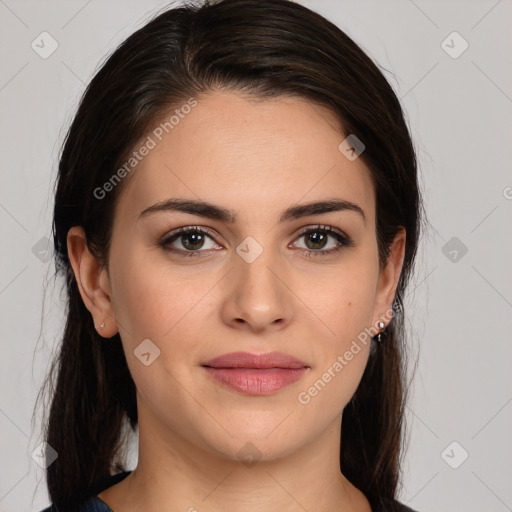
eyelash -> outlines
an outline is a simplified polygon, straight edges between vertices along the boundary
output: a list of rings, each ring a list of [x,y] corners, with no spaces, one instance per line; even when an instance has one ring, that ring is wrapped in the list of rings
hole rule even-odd
[[[308,257],[333,254],[345,247],[353,247],[355,244],[348,236],[334,229],[330,226],[322,225],[317,225],[306,229],[297,236],[297,240],[306,235],[320,231],[335,238],[339,242],[335,249],[321,250],[299,249],[307,255]],[[209,236],[213,241],[214,237],[212,233],[198,226],[190,226],[181,228],[165,237],[160,243],[164,250],[187,257],[197,257],[202,253],[210,251],[208,250],[183,251],[182,249],[170,248],[170,244],[184,234],[193,233],[200,233]]]

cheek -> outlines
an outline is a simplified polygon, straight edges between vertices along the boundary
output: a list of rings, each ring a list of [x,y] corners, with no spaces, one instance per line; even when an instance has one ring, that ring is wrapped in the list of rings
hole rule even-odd
[[[123,257],[112,261],[118,262],[112,270],[112,288],[114,308],[122,339],[132,344],[146,338],[153,339],[157,342],[163,342],[172,336],[174,332],[182,330],[189,323],[181,321],[192,311],[204,307],[200,300],[213,280],[212,276],[204,275],[192,278],[190,274],[181,273],[156,252],[161,249],[152,249],[129,252],[125,252]]]
[[[115,313],[124,350],[129,368],[137,387],[147,403],[153,403],[155,410],[160,406],[158,400],[166,394],[165,403],[173,403],[180,395],[178,382],[186,382],[188,378],[187,369],[194,368],[202,347],[193,340],[198,338],[198,330],[201,324],[197,322],[198,316],[204,319],[207,315],[207,301],[199,301],[213,284],[208,277],[204,279],[186,277],[175,270],[171,273],[171,265],[165,264],[165,260],[147,251],[142,251],[124,254],[124,258],[118,258],[116,267],[112,269],[112,293]],[[160,351],[152,364],[145,366],[137,356],[142,342],[148,339],[158,348],[149,345],[150,356],[152,360],[154,350]],[[187,407],[184,403],[178,407]]]
[[[367,364],[372,341],[370,335],[364,329],[370,326],[371,310],[371,286],[364,289],[360,286],[353,288],[347,286],[344,291],[331,299],[337,299],[336,306],[331,302],[326,300],[325,322],[335,334],[317,340],[318,344],[316,363],[297,395],[297,401],[303,409],[303,413],[320,424],[326,424],[336,420],[357,390]]]
[[[316,293],[313,299],[315,305],[314,310],[320,312],[319,316],[327,327],[330,334],[318,340],[318,363],[298,398],[299,403],[306,405],[310,404],[315,411],[314,415],[330,415],[331,419],[343,409],[355,392],[366,367],[372,341],[368,330],[372,323],[378,274],[378,263],[373,251],[359,251],[356,257],[346,259],[346,263],[335,270],[330,279],[323,281],[324,293]]]
[[[198,320],[215,317],[225,298],[222,293],[223,285],[219,280],[224,272],[219,268],[201,264],[195,265],[192,273],[189,266],[178,266],[167,260],[159,248],[142,248],[138,250],[121,243],[112,245],[111,261],[117,262],[111,269],[111,275],[114,310],[123,342],[129,347],[135,347],[143,340],[148,338],[167,350],[172,350],[173,343],[168,342],[174,338],[194,339],[193,331],[199,329]],[[323,350],[329,358],[344,349],[371,322],[376,288],[378,264],[372,244],[367,241],[356,250],[346,254],[341,262],[331,265],[309,263],[286,274],[290,289],[296,297],[287,297],[293,305],[294,323],[303,324],[310,337],[316,330],[319,337],[326,340]]]
[[[322,280],[322,289],[318,288],[312,300],[317,310],[322,312],[322,316],[331,332],[330,339],[339,351],[363,330],[371,325],[376,296],[378,277],[378,262],[371,251],[358,251],[333,270],[330,275],[326,274]]]

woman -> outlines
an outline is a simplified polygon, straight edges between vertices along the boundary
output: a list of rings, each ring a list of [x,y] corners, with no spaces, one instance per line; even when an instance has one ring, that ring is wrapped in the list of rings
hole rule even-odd
[[[350,38],[320,15],[287,0],[228,0],[167,10],[128,38],[107,60],[87,88],[63,148],[55,197],[54,238],[58,270],[65,275],[69,303],[62,347],[52,373],[55,378],[45,440],[58,456],[47,468],[48,489],[55,511],[162,510],[256,511],[339,510],[354,512],[411,510],[397,502],[405,393],[403,360],[404,340],[402,300],[415,258],[422,212],[414,150],[399,102],[377,67]],[[122,453],[127,426],[139,434],[138,467],[127,472]]]

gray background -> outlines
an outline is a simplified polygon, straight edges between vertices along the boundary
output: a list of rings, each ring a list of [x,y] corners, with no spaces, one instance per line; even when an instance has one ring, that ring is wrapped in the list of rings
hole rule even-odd
[[[425,0],[365,1],[310,0],[302,3],[327,16],[363,46],[382,67],[405,107],[420,160],[422,185],[431,226],[421,246],[419,264],[408,294],[408,322],[413,363],[418,358],[408,411],[409,447],[405,457],[402,500],[421,512],[433,511],[496,512],[512,510],[512,384],[510,379],[512,316],[512,233],[510,227],[512,205],[511,140],[512,94],[511,1],[429,1]],[[51,196],[60,145],[84,88],[106,54],[168,2],[148,1],[28,1],[0,0],[0,125],[1,155],[0,200],[1,258],[0,283],[1,346],[0,373],[0,511],[37,511],[48,504],[43,471],[30,455],[41,442],[38,418],[31,424],[34,403],[62,325],[63,304],[57,287],[51,284],[52,269],[45,237],[50,236]],[[31,48],[33,40],[41,53],[52,48],[45,30],[57,41],[58,49],[45,59]]]

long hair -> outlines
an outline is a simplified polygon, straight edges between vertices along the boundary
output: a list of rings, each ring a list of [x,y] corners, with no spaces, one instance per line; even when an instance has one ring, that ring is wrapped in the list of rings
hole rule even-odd
[[[103,64],[85,91],[62,148],[55,194],[53,233],[57,274],[63,274],[67,293],[67,319],[59,353],[52,365],[44,386],[51,397],[51,406],[43,428],[46,440],[60,455],[47,469],[47,485],[52,502],[58,511],[72,510],[83,500],[99,492],[108,475],[126,469],[122,454],[124,428],[137,429],[137,411],[134,382],[128,370],[119,335],[103,343],[80,296],[67,251],[67,231],[73,226],[83,226],[89,249],[107,266],[115,202],[123,189],[123,180],[105,197],[95,192],[111,177],[159,120],[189,99],[217,89],[240,91],[258,98],[297,97],[328,108],[339,120],[341,133],[356,135],[367,147],[361,157],[371,171],[376,193],[376,233],[381,269],[386,263],[391,242],[400,227],[406,228],[405,256],[395,298],[396,310],[383,343],[373,349],[358,389],[344,411],[341,436],[340,471],[368,497],[372,508],[393,511],[398,486],[404,410],[404,311],[402,300],[416,254],[422,215],[415,151],[399,101],[378,67],[347,35],[329,21],[301,5],[288,0],[221,0],[200,5],[190,4],[164,11],[124,41]]]

